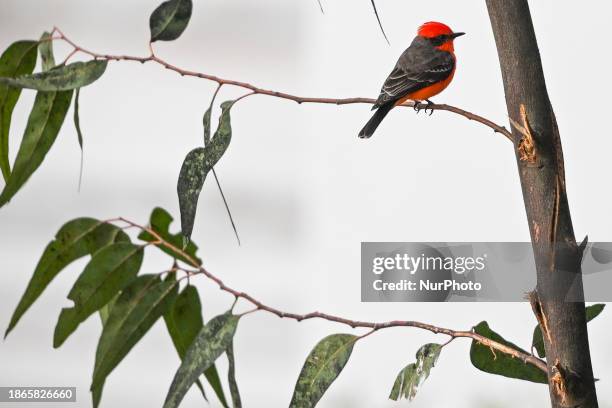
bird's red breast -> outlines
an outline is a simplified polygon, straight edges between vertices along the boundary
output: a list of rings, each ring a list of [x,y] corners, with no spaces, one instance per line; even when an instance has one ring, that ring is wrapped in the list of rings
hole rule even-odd
[[[438,94],[448,87],[452,80],[455,72],[455,67],[447,78],[443,80],[421,89],[415,92],[411,93],[400,99],[398,101],[395,106],[400,105],[409,100],[420,101],[427,100]]]

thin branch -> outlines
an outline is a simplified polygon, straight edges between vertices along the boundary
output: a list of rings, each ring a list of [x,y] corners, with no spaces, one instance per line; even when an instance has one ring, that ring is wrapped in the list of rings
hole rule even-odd
[[[326,14],[324,12],[323,6],[321,0],[317,0],[318,2],[319,7],[322,14]]]
[[[544,361],[530,354],[525,353],[471,331],[460,331],[444,328],[421,322],[396,320],[384,322],[378,322],[358,321],[316,311],[305,314],[298,314],[282,311],[265,304],[244,292],[238,291],[224,284],[222,280],[197,263],[196,260],[182,250],[164,240],[160,235],[150,228],[145,227],[121,217],[114,220],[121,221],[147,232],[155,238],[157,242],[176,253],[181,254],[196,271],[183,269],[189,276],[198,275],[203,275],[218,285],[220,289],[233,295],[236,299],[244,299],[253,305],[257,309],[247,312],[264,311],[282,318],[292,319],[298,322],[311,319],[321,319],[346,325],[352,328],[368,328],[372,330],[367,335],[379,330],[394,327],[414,327],[429,331],[436,334],[444,334],[449,336],[453,339],[459,337],[470,338],[485,346],[517,358],[538,368],[547,373],[547,367]]]
[[[133,61],[143,63],[150,62],[154,62],[169,70],[176,72],[182,76],[188,76],[201,78],[215,82],[220,85],[230,85],[250,90],[254,94],[266,95],[282,99],[290,100],[300,104],[305,103],[330,104],[338,105],[357,104],[373,104],[377,101],[372,98],[357,97],[349,98],[337,98],[305,97],[294,95],[288,93],[264,89],[246,82],[223,78],[213,75],[195,71],[183,69],[169,63],[153,54],[146,57],[123,55],[100,54],[86,49],[78,45],[68,38],[59,28],[55,27],[53,33],[58,35],[54,39],[62,40],[68,43],[77,51],[85,54],[97,59],[102,59],[110,61]],[[480,123],[490,128],[495,132],[503,135],[507,138],[512,141],[512,134],[504,127],[499,125],[488,119],[468,111],[450,105],[442,104],[437,104],[429,105],[421,103],[416,103],[412,101],[408,101],[401,106],[424,108],[451,112]]]
[[[375,0],[371,0],[371,2],[373,9],[375,15],[378,22],[378,24],[383,35],[387,43],[390,45],[390,43],[385,32],[379,16],[375,2]]]

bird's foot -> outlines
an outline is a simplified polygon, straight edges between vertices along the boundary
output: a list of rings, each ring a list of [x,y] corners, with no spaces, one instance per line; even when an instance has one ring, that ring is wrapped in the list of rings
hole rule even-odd
[[[429,115],[432,116],[434,109],[431,107],[435,104],[427,98],[425,107],[422,107],[422,101],[416,101],[415,99],[413,108],[417,113],[418,114],[422,109],[426,114],[427,112],[428,108],[430,112]]]
[[[430,117],[433,114],[434,110],[432,107],[434,104],[431,100],[427,99],[427,104],[425,108],[424,109],[425,113],[427,113],[427,109],[431,110],[430,111]]]

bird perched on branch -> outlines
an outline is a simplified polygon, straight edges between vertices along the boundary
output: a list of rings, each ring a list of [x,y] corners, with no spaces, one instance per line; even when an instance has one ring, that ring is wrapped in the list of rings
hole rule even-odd
[[[434,104],[428,99],[441,92],[449,85],[453,78],[456,66],[456,58],[454,52],[454,39],[465,34],[461,32],[453,32],[447,25],[437,22],[427,22],[420,26],[416,36],[410,46],[403,53],[383,85],[379,96],[372,110],[377,109],[373,116],[359,133],[359,138],[367,138],[371,136],[384,118],[392,108],[410,99],[416,102],[427,101],[428,106]]]

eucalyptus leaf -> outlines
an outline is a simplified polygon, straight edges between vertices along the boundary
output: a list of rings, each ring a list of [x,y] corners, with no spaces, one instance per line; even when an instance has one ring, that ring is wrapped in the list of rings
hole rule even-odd
[[[18,191],[40,165],[55,141],[70,105],[72,91],[64,91],[62,92],[38,92],[31,112],[28,119],[25,132],[15,161],[14,168],[0,196],[0,207],[6,204]]]
[[[74,102],[74,112],[73,119],[75,127],[77,133],[77,137],[81,155],[80,158],[80,163],[79,180],[78,184],[79,190],[81,185],[83,168],[83,137],[81,128],[80,123],[79,102],[80,92],[80,88],[77,88],[75,93]]]
[[[84,256],[89,255],[114,242],[129,242],[129,237],[120,229],[114,225],[91,218],[77,218],[63,225],[57,233],[54,240],[47,245],[37,265],[33,275],[12,316],[8,327],[5,333],[5,337],[15,326],[23,315],[42,293],[59,272],[72,262]]]
[[[546,357],[544,342],[541,329],[538,323],[534,329],[532,340],[532,347],[535,348],[539,357],[544,358]],[[605,308],[605,304],[595,304],[585,308],[586,318],[587,322],[589,322],[599,315],[603,310]]]
[[[177,39],[184,31],[191,17],[193,5],[191,0],[169,0],[164,2],[154,10],[150,17],[149,23],[151,34],[150,42],[161,41],[171,41]]]
[[[211,169],[229,218],[232,227],[239,246],[240,244],[240,240],[234,220],[224,193],[218,176],[213,166]],[[218,87],[217,90],[214,94],[209,107],[206,111],[203,117],[204,142],[204,146],[206,146],[210,143],[211,123],[211,113],[216,96],[219,89]]]
[[[105,325],[110,315],[110,312],[113,306],[117,299],[120,295],[120,292],[115,295],[115,297],[101,308],[100,307],[99,314],[103,327]]]
[[[228,147],[232,137],[230,111],[234,101],[227,101],[221,104],[222,112],[219,120],[219,124],[212,140],[207,146],[196,148],[187,154],[182,166],[179,176],[177,187],[181,216],[182,235],[188,240],[192,232],[196,213],[198,198],[205,180],[208,173],[224,154]]]
[[[334,380],[336,379],[348,361],[355,343],[359,337],[349,334],[333,334],[322,339],[314,348],[310,353],[305,362],[298,378],[290,404],[290,408],[310,408],[315,406]]]
[[[240,316],[232,315],[230,311],[224,314],[217,316],[204,326],[200,331],[186,352],[181,364],[175,375],[162,408],[177,408],[189,389],[202,373],[208,369],[222,353],[226,351],[235,333]]]
[[[182,233],[173,234],[169,232],[169,227],[173,220],[172,216],[163,208],[157,207],[151,212],[149,227],[165,241],[180,249],[183,245]],[[191,265],[191,261],[180,253],[162,244],[154,243],[159,249],[176,259]],[[202,264],[201,259],[197,257],[196,253],[198,249],[197,245],[190,241],[187,246],[182,250],[187,254],[195,261],[198,266]],[[147,231],[143,231],[139,234],[138,238],[146,242],[156,242],[157,240],[154,236]]]
[[[421,385],[429,376],[431,370],[435,365],[440,354],[442,347],[440,344],[430,343],[421,347],[416,354],[416,363],[411,363],[399,372],[392,388],[389,398],[396,401],[402,398],[411,400],[415,397],[418,390]]]
[[[547,376],[545,372],[534,366],[501,352],[495,352],[490,348],[474,340],[471,345],[470,354],[470,358],[473,365],[478,369],[488,373],[544,384],[548,384]],[[524,353],[529,354],[528,352],[503,338],[489,327],[487,322],[483,321],[473,328],[476,333]]]
[[[242,408],[242,404],[238,386],[236,378],[235,369],[235,359],[233,347],[233,340],[228,347],[226,351],[228,359],[228,379],[230,391],[232,399],[233,408]]]
[[[38,41],[18,41],[13,43],[4,51],[0,57],[0,77],[6,77],[13,78],[32,73],[36,65]],[[21,92],[21,89],[8,87],[7,85],[0,83],[0,167],[5,181],[7,181],[10,174],[9,151],[9,131],[13,111]]]
[[[117,293],[133,280],[138,273],[142,264],[144,253],[144,247],[125,242],[121,242],[106,246],[94,254],[82,273],[76,281],[68,295],[68,299],[74,302],[74,307],[62,309],[55,328],[54,339],[54,347],[59,347],[76,330],[78,326],[92,314],[97,311],[113,299]]]
[[[49,32],[44,32],[40,38],[38,46],[38,50],[40,54],[42,71],[47,71],[55,67],[55,60],[53,50],[53,43],[51,39],[52,37]]]
[[[85,62],[77,62],[66,65],[61,65],[47,71],[13,78],[1,77],[0,84],[5,84],[12,87],[32,89],[49,92],[54,91],[69,91],[89,85],[101,77],[105,71],[107,64],[107,60],[92,60]]]
[[[95,408],[99,403],[106,378],[128,353],[132,348],[167,310],[172,303],[177,293],[178,284],[174,275],[170,273],[167,279],[161,280],[157,274],[140,275],[124,288],[112,307],[107,321],[104,327],[98,344],[91,388]]]
[[[188,348],[203,326],[202,307],[197,289],[191,285],[187,285],[179,294],[172,305],[164,315],[165,323],[179,357],[183,359]],[[227,408],[227,403],[215,364],[213,364],[204,373],[207,379],[223,406]],[[198,379],[196,384],[206,398],[203,387]]]

